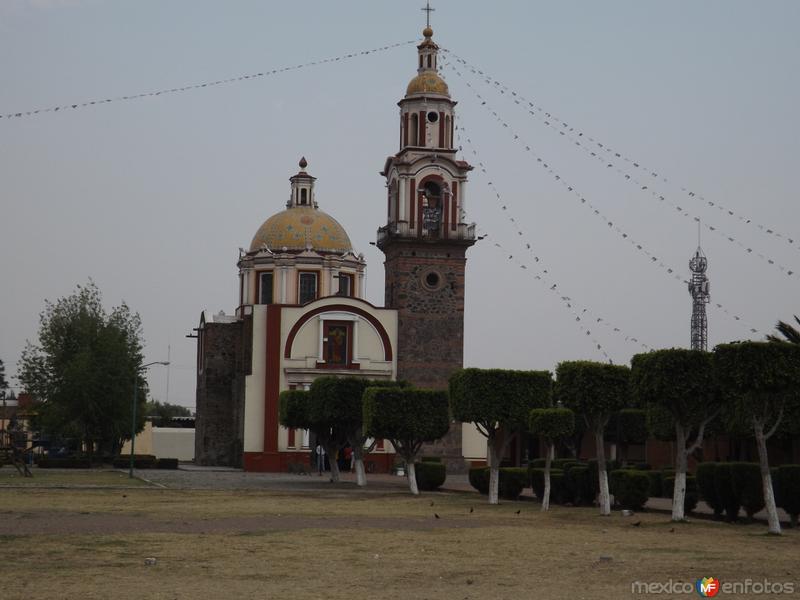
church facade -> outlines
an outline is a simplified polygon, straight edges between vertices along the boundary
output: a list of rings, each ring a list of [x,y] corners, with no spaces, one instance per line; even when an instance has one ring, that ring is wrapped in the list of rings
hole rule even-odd
[[[463,365],[464,287],[467,249],[475,243],[475,225],[465,223],[466,182],[471,166],[457,158],[454,146],[454,106],[447,85],[438,72],[438,49],[429,26],[418,49],[417,73],[400,102],[399,151],[385,160],[382,174],[387,180],[387,222],[379,228],[376,245],[385,253],[385,309],[364,301],[365,257],[355,253],[345,230],[334,218],[320,210],[305,159],[300,160],[300,171],[291,177],[290,197],[284,210],[266,219],[239,260],[239,304],[233,315],[203,313],[197,331],[198,376],[197,381],[196,463],[239,466],[251,471],[286,471],[293,463],[308,464],[312,444],[308,432],[285,429],[278,423],[278,395],[286,389],[308,389],[315,378],[328,375],[355,376],[378,380],[404,379],[419,387],[446,388],[450,374]],[[454,423],[445,439],[424,449],[426,454],[442,456],[451,470],[463,470],[467,459],[485,459],[485,443],[470,424]],[[395,457],[389,444],[380,441],[368,458],[376,470],[389,470]]]

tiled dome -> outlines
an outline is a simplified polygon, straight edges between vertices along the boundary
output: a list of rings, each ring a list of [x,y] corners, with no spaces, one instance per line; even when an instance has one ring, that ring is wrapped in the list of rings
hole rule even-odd
[[[341,254],[352,251],[352,244],[343,227],[331,215],[311,206],[294,206],[272,216],[263,223],[255,235],[250,246],[251,253],[265,246],[273,251],[280,251],[284,248],[295,251],[302,251],[310,248],[318,252],[329,252]]]

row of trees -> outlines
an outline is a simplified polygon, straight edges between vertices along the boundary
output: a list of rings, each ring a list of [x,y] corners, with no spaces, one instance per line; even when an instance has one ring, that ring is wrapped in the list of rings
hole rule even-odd
[[[610,497],[604,447],[609,423],[614,419],[636,430],[636,420],[646,421],[651,434],[676,441],[675,472],[672,519],[683,520],[688,456],[701,445],[711,426],[729,431],[749,430],[757,441],[770,533],[780,533],[766,449],[766,440],[786,425],[796,426],[800,402],[800,346],[783,342],[744,342],[717,346],[713,353],[672,348],[634,356],[631,368],[588,361],[568,361],[558,364],[554,379],[549,371],[528,371],[464,369],[452,375],[448,392],[415,389],[402,382],[375,382],[362,379],[325,377],[316,380],[309,391],[287,391],[281,395],[281,421],[285,426],[312,430],[331,456],[348,441],[353,446],[358,485],[366,485],[363,458],[367,439],[389,439],[408,467],[410,489],[417,494],[414,463],[424,442],[433,441],[446,433],[450,420],[473,423],[486,438],[489,469],[489,504],[499,503],[499,463],[514,435],[528,431],[540,436],[547,443],[543,511],[549,507],[550,469],[557,442],[573,435],[579,422],[594,437],[597,455],[600,514],[610,515]],[[336,464],[332,461],[332,480],[339,480]]]
[[[800,396],[800,345],[783,342],[742,342],[717,346],[712,353],[680,349],[666,349],[633,356],[632,368],[585,361],[569,361],[558,364],[554,383],[547,372],[489,371],[466,369],[455,374],[450,382],[451,405],[455,419],[474,423],[487,440],[490,472],[489,503],[498,503],[499,460],[513,434],[529,431],[543,437],[547,446],[543,511],[549,506],[549,474],[556,441],[570,437],[575,430],[576,418],[593,435],[596,444],[600,513],[610,515],[610,500],[604,448],[606,432],[611,418],[647,421],[649,431],[660,438],[675,440],[676,448],[672,520],[683,521],[688,456],[701,446],[710,426],[739,433],[749,431],[756,439],[770,533],[780,533],[765,442],[778,430],[799,430]]]

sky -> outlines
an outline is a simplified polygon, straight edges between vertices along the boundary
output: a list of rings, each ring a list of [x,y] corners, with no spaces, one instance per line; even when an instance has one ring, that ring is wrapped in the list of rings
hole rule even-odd
[[[710,345],[740,339],[759,339],[800,311],[800,211],[797,189],[797,158],[800,154],[800,36],[800,3],[793,1],[509,1],[435,0],[431,19],[435,41],[446,50],[443,74],[456,101],[462,157],[474,165],[467,191],[467,217],[485,238],[468,251],[465,323],[465,365],[549,370],[566,359],[610,360],[624,364],[646,348],[688,347],[691,301],[685,282],[698,241],[696,218],[700,218],[712,296],[708,311]],[[0,357],[11,377],[27,340],[35,341],[44,300],[62,298],[91,277],[102,291],[107,308],[124,301],[143,318],[146,362],[171,359],[170,367],[149,369],[152,397],[195,407],[195,342],[186,338],[204,310],[234,312],[238,291],[236,260],[263,221],[284,207],[299,157],[307,157],[321,208],[336,217],[367,261],[367,300],[383,305],[383,255],[371,244],[386,215],[383,163],[398,147],[398,101],[416,70],[416,48],[408,45],[250,79],[180,92],[0,119]],[[0,115],[219,81],[420,39],[425,17],[421,2],[323,1],[288,2],[185,0],[0,0]],[[483,77],[453,60],[454,53],[478,68]]]

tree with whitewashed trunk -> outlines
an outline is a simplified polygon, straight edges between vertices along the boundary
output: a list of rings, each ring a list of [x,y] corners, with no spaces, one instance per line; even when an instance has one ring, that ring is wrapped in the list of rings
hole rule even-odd
[[[336,453],[345,442],[349,442],[353,453],[353,462],[357,485],[365,487],[367,483],[364,459],[375,447],[377,439],[373,438],[369,446],[365,445],[370,437],[365,434],[363,427],[363,405],[362,401],[364,390],[371,386],[388,387],[408,387],[408,383],[404,381],[379,381],[356,377],[346,377],[325,376],[316,379],[311,386],[312,408],[311,415],[315,420],[330,424],[331,429],[337,432],[334,454],[329,454],[331,461],[335,460]],[[325,452],[330,452],[327,447]]]
[[[529,429],[531,433],[537,435],[545,442],[547,449],[544,476],[544,490],[541,507],[542,512],[549,510],[551,486],[550,475],[552,461],[555,457],[555,446],[557,441],[573,434],[575,427],[575,415],[572,410],[564,408],[544,408],[530,410]]]
[[[410,492],[415,495],[419,494],[416,478],[415,463],[423,443],[437,441],[449,431],[450,419],[447,392],[439,390],[416,389],[408,387],[367,387],[363,395],[363,429],[366,434],[374,438],[388,439],[406,463]]]
[[[610,500],[604,443],[605,430],[612,415],[629,404],[628,386],[630,371],[628,367],[589,361],[564,361],[557,366],[554,393],[555,400],[576,413],[576,417],[584,420],[588,430],[592,432],[595,440],[598,465],[599,502],[601,515],[610,515]]]
[[[755,437],[758,451],[764,499],[768,517],[768,529],[770,534],[780,535],[781,531],[767,454],[766,441],[776,432],[788,415],[795,414],[800,403],[800,345],[780,341],[760,342],[748,341],[718,345],[713,352],[714,374],[726,399],[726,420],[751,426]]]
[[[339,473],[335,458],[335,453],[342,444],[344,439],[340,432],[334,429],[329,421],[314,421],[311,417],[311,392],[303,390],[284,390],[279,397],[279,423],[285,427],[296,429],[306,429],[313,433],[319,444],[323,447],[330,458],[331,476],[331,482],[339,481]]]
[[[487,440],[488,461],[490,470],[488,503],[499,504],[499,469],[501,460],[514,435],[526,431],[531,409],[549,406],[552,395],[552,374],[548,371],[524,371],[468,368],[457,371],[450,377],[450,406],[453,417],[458,421],[475,424],[477,429]]]
[[[671,437],[674,441],[676,450],[672,516],[673,521],[685,521],[684,504],[688,463],[688,457],[697,449],[702,447],[703,440],[711,422],[720,414],[721,398],[714,377],[711,353],[698,350],[678,349],[672,348],[635,355],[632,360],[631,393],[639,404],[647,407],[649,421],[655,433],[664,438],[667,433],[666,429],[671,423],[674,433]]]

